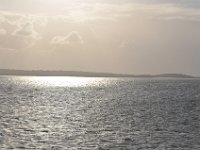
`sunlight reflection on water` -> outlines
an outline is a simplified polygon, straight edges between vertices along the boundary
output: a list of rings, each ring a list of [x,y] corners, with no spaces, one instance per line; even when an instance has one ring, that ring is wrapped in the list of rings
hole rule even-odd
[[[72,77],[33,77],[5,76],[0,78],[0,149],[44,149],[53,150],[57,149],[68,150],[82,149],[93,150],[101,150],[105,149],[114,150],[133,150],[137,149],[144,150],[162,150],[166,149],[175,150],[199,150],[200,146],[199,140],[200,136],[199,132],[200,84],[200,80],[192,80],[140,79],[94,78]]]
[[[62,77],[51,76],[51,77],[44,76],[42,77],[20,77],[20,80],[25,84],[30,84],[38,86],[50,86],[67,87],[78,87],[93,86],[97,86],[101,84],[108,84],[108,82],[109,80],[104,78],[100,78],[82,77],[66,77],[62,76]]]

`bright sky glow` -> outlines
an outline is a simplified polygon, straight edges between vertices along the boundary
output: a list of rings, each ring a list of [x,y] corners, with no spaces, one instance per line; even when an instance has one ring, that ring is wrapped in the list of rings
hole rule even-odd
[[[138,74],[177,73],[182,73],[196,75],[200,75],[199,67],[200,49],[200,0],[194,0],[122,0],[124,1],[116,0],[0,0],[0,68],[11,69],[26,69],[30,70],[34,69],[51,70],[87,71],[100,72],[129,73]]]

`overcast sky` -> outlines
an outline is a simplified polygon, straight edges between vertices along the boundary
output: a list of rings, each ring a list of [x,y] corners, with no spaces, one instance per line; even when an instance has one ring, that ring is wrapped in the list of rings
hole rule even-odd
[[[9,69],[26,69],[30,70],[34,69],[53,70],[89,71],[122,73],[145,74],[174,73],[182,73],[200,76],[200,0],[0,0],[0,68]]]

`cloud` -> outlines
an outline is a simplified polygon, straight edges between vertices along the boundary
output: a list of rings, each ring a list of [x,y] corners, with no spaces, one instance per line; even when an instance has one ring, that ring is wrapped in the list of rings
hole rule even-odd
[[[27,23],[21,24],[21,26],[13,32],[13,35],[18,36],[26,37],[30,37],[34,39],[38,39],[41,37],[39,35],[35,30],[32,23],[28,22]]]
[[[0,35],[6,35],[7,33],[8,32],[4,29],[0,29]]]
[[[5,49],[6,51],[6,49],[19,50],[29,49],[30,48],[34,45],[35,41],[30,38],[26,38],[18,36],[15,36],[7,34],[8,35],[2,36],[0,36],[0,47],[1,49]]]
[[[72,31],[74,32],[69,33],[67,37],[66,36],[66,40],[69,44],[72,43],[78,43],[83,44],[84,42],[82,38],[78,32]]]
[[[118,17],[129,16],[129,17],[137,15],[140,16],[148,17],[150,19],[165,19],[170,20],[168,19],[175,20],[187,20],[200,21],[200,9],[195,8],[191,7],[185,7],[182,5],[177,5],[180,3],[173,3],[172,1],[168,2],[152,3],[143,2],[143,3],[136,2],[118,3],[91,3],[81,4],[75,7],[73,8],[75,9],[70,10],[70,14],[72,18],[77,19],[81,21],[93,20],[96,19],[96,20],[104,18],[114,20],[118,18]]]
[[[172,3],[167,3],[169,4],[148,4],[142,5],[140,4],[137,9],[139,9],[136,11],[140,13],[151,17],[155,19],[168,19],[175,20],[189,20],[200,21],[200,11],[199,9],[187,8],[181,7],[176,5]]]
[[[151,0],[153,1],[145,0],[140,0],[140,2],[154,4],[158,4],[173,3],[173,4],[181,7],[192,8],[200,8],[200,1],[198,0]]]
[[[23,43],[24,43],[24,47],[27,48],[29,48],[33,46],[36,42],[37,41],[41,39],[41,37],[39,33],[37,32],[36,31],[34,27],[32,22],[28,22],[20,24],[16,30],[12,33],[12,36],[15,37],[16,40],[20,40],[22,44]]]
[[[0,11],[0,17],[5,19],[0,22],[0,26],[4,27],[2,28],[0,28],[0,36],[1,34],[0,41],[0,48],[6,50],[12,49],[13,50],[17,50],[26,49],[30,48],[35,45],[36,42],[40,39],[41,39],[41,35],[36,31],[34,26],[37,26],[35,19],[33,16],[27,16],[19,14],[14,13],[4,12]]]
[[[147,17],[150,19],[156,19],[177,20],[181,20],[200,21],[200,3],[194,0],[189,0],[193,2],[189,2],[186,0],[155,0],[151,2],[147,0],[142,0],[140,1],[134,0],[118,1],[120,0],[110,1],[105,1],[99,0],[94,2],[89,0],[82,2],[81,1],[75,2],[70,2],[69,5],[63,5],[68,2],[63,1],[60,3],[54,1],[52,6],[57,5],[55,9],[49,12],[42,13],[42,8],[38,13],[34,13],[28,12],[29,15],[25,15],[22,13],[14,13],[2,12],[7,16],[5,18],[0,11],[0,22],[6,19],[7,21],[17,24],[21,24],[24,20],[28,20],[35,24],[41,25],[42,26],[46,26],[49,18],[53,19],[58,19],[60,18],[66,21],[73,22],[81,22],[99,20],[116,20],[118,17],[129,16],[129,17],[137,15]],[[197,3],[199,7],[193,7]],[[189,5],[191,7],[185,7]]]
[[[177,19],[181,20],[186,19],[191,20],[200,21],[200,0],[151,0],[153,1],[145,0],[122,0],[124,1],[116,0],[85,0],[84,2],[79,0],[70,1],[64,0],[59,1],[59,2],[55,0],[51,0],[51,2],[46,3],[45,0],[40,0],[40,2],[36,2],[33,4],[24,0],[23,2],[27,5],[21,6],[19,2],[14,2],[11,0],[7,0],[7,3],[2,3],[8,8],[12,5],[13,12],[21,12],[21,14],[29,14],[28,16],[31,18],[40,18],[41,21],[37,21],[37,23],[41,23],[41,25],[46,25],[47,21],[45,21],[45,17],[51,18],[61,16],[67,20],[71,21],[74,20],[79,22],[83,21],[106,18],[107,19],[111,19],[115,18],[119,16],[131,16],[137,14],[152,18],[177,20]],[[0,22],[5,19],[0,15]],[[20,16],[20,13],[16,14],[16,16]],[[26,15],[22,16],[27,19]]]
[[[77,44],[83,44],[84,42],[82,37],[78,32],[74,31],[72,31],[72,32],[67,35],[68,36],[57,36],[52,39],[50,43],[56,45],[62,45]]]

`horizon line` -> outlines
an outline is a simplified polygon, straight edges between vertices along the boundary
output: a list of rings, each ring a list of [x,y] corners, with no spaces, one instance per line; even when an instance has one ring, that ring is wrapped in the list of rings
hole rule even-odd
[[[150,74],[138,74],[120,73],[106,72],[102,72],[84,71],[77,71],[55,70],[45,70],[39,69],[41,70],[34,69],[30,70],[16,69],[0,69],[0,75],[27,75],[24,73],[37,73],[34,75],[39,76],[53,76],[53,75],[49,74],[44,74],[47,73],[58,73],[54,76],[81,76],[97,77],[95,76],[102,77],[106,76],[123,77],[171,77],[194,78],[199,78],[199,77],[187,74],[181,73],[168,73]],[[4,74],[3,71],[8,72]],[[26,74],[29,76],[31,76],[31,74]],[[61,75],[62,73],[66,73],[63,75]],[[19,72],[15,74],[14,72]],[[60,74],[60,75],[59,74],[60,71]],[[19,73],[20,72],[22,73]],[[68,72],[68,75],[67,74]],[[70,73],[72,74],[69,74]]]

